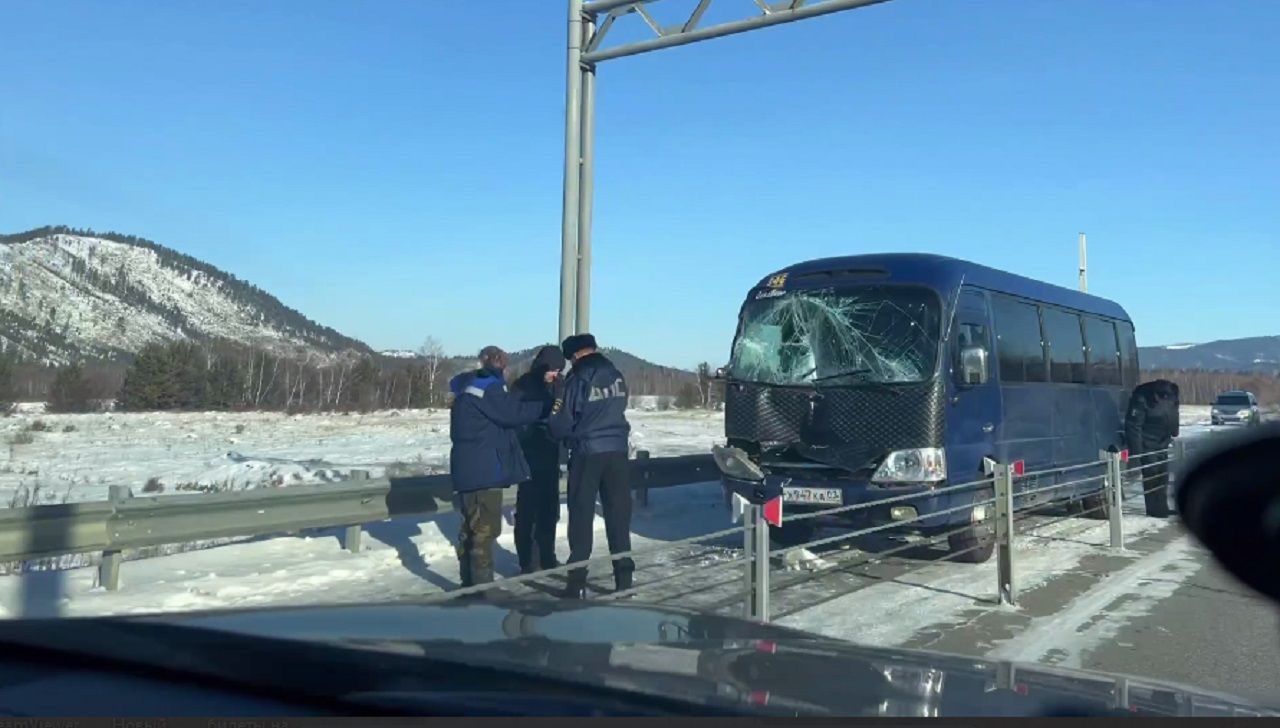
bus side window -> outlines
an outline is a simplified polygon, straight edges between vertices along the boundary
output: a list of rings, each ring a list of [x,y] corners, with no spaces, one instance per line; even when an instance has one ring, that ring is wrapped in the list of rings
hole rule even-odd
[[[1004,296],[994,296],[993,300],[997,353],[999,364],[1001,385],[1015,382],[1048,382],[1044,340],[1038,308],[1033,304]]]

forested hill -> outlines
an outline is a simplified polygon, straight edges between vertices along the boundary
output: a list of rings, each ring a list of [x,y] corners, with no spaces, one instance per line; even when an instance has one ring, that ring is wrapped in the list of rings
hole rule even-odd
[[[260,288],[200,260],[142,238],[58,226],[0,236],[0,347],[25,359],[54,364],[76,361],[128,359],[150,342],[221,341],[266,350],[282,356],[333,355],[341,352],[372,353],[365,344],[311,320]]]

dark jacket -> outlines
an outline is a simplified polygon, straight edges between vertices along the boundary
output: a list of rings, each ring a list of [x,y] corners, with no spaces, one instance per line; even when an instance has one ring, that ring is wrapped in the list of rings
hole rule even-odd
[[[630,427],[625,417],[628,395],[627,385],[622,375],[606,357],[597,352],[578,359],[564,381],[556,387],[556,398],[548,424],[552,436],[565,441],[574,454],[589,454],[628,451],[628,438]]]
[[[1126,444],[1132,454],[1140,454],[1166,448],[1179,433],[1179,390],[1176,384],[1167,380],[1155,380],[1137,386],[1131,396],[1125,422]]]
[[[518,438],[525,457],[534,476],[541,474],[545,476],[558,477],[561,445],[551,434],[546,423],[542,421],[520,427],[518,434]],[[537,402],[543,406],[549,406],[554,391],[543,379],[547,368],[541,367],[528,372],[517,379],[513,386],[513,392],[524,402]]]
[[[466,492],[512,485],[529,479],[530,471],[517,438],[517,428],[538,421],[547,412],[547,403],[540,401],[523,401],[508,390],[501,372],[490,370],[479,370],[458,375],[450,381],[450,389],[454,396],[450,420],[450,471],[455,492]]]

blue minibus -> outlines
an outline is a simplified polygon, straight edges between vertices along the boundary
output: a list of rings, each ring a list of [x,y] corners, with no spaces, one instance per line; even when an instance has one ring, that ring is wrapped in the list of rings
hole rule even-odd
[[[1100,451],[1123,446],[1123,422],[1129,396],[1139,377],[1134,327],[1124,309],[1113,301],[960,260],[927,254],[879,254],[813,260],[772,272],[751,289],[742,305],[725,380],[725,427],[727,444],[745,451],[782,490],[786,513],[833,509],[892,498],[892,503],[850,509],[830,517],[785,521],[772,535],[783,545],[807,542],[822,523],[859,527],[903,521],[902,532],[944,540],[959,561],[986,561],[993,551],[991,487],[933,493],[946,486],[983,480],[985,458],[1003,462],[1023,461],[1028,475],[1017,482],[1018,509],[1059,501],[1076,512],[1106,518],[1102,479],[1073,482],[1103,473],[1102,469],[1073,467],[1099,460]]]

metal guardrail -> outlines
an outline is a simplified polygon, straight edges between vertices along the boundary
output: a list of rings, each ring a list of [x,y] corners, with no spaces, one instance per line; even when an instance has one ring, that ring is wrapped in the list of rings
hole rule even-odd
[[[1187,458],[1187,453],[1201,444],[1192,445],[1184,440],[1175,440],[1169,449],[1149,453],[1126,462],[1128,456],[1119,452],[1101,452],[1098,460],[1063,468],[1019,473],[1011,463],[992,463],[991,476],[983,480],[938,489],[934,494],[968,490],[982,490],[994,496],[956,507],[933,511],[908,519],[872,526],[773,550],[769,555],[776,556],[882,532],[939,515],[971,509],[977,506],[994,506],[994,513],[989,519],[995,554],[998,599],[1003,603],[1015,604],[1017,599],[1015,540],[1065,520],[1091,516],[1109,521],[1109,548],[1123,552],[1125,546],[1123,510],[1125,501],[1158,489],[1173,487],[1173,465]],[[1140,493],[1124,493],[1125,479],[1140,478],[1148,471],[1160,467],[1167,468],[1166,484],[1143,489]],[[915,494],[806,513],[789,519],[814,518],[923,497]],[[1101,489],[1079,501],[1050,497],[1046,503],[1029,502],[1029,498],[1084,485],[1099,482]],[[1031,514],[1049,507],[1060,507],[1073,501],[1079,506],[1067,516],[1019,530]],[[968,525],[884,551],[875,552],[870,557],[877,560],[905,550],[916,549],[968,530]],[[1070,479],[1044,486],[1027,487],[1033,477],[1069,475]],[[984,546],[977,545],[945,556],[941,561],[951,560]],[[758,594],[745,600],[767,603]],[[812,571],[805,579],[816,576]]]
[[[108,590],[117,589],[123,552],[134,549],[207,540],[291,534],[316,529],[346,528],[342,544],[350,551],[359,551],[363,525],[402,516],[431,514],[452,510],[452,487],[449,475],[370,479],[358,470],[352,480],[328,484],[205,494],[134,497],[126,486],[112,486],[107,501],[35,506],[0,511],[0,561],[21,561],[72,554],[102,552],[99,583]],[[710,454],[651,459],[647,451],[640,451],[631,462],[631,482],[638,501],[647,502],[649,490],[719,478]]]
[[[292,534],[308,530],[346,528],[342,541],[347,550],[359,551],[363,525],[402,516],[431,514],[452,510],[452,487],[448,474],[371,480],[359,475],[343,483],[208,494],[133,497],[127,488],[113,485],[108,501],[30,507],[0,511],[0,561],[21,561],[68,554],[102,552],[99,584],[110,590],[118,588],[123,551],[156,546],[218,539]],[[1001,599],[1012,603],[1016,598],[1012,544],[1015,536],[1031,533],[1017,530],[1018,518],[1061,501],[1026,504],[1026,498],[1100,479],[1104,485],[1100,502],[1069,517],[1098,513],[1111,521],[1111,547],[1123,550],[1122,502],[1126,497],[1118,483],[1146,469],[1185,458],[1192,445],[1179,439],[1160,461],[1134,465],[1124,471],[1116,453],[1104,453],[1100,460],[1067,468],[1016,475],[1010,466],[997,464],[988,478],[938,489],[934,496],[961,491],[982,492],[983,498],[962,506],[773,550],[760,537],[766,526],[758,522],[633,551],[633,557],[646,557],[740,533],[745,536],[743,557],[703,566],[675,576],[748,564],[746,601],[750,617],[767,620],[768,560],[772,557],[900,527],[941,514],[991,505]],[[653,458],[641,450],[631,462],[631,483],[637,502],[645,504],[651,489],[720,479],[711,455]],[[439,595],[445,599],[544,577],[576,567],[607,563],[621,555],[601,555],[586,562]],[[790,521],[832,515],[919,498],[917,493],[790,516]],[[1016,479],[1052,474],[1080,473],[1075,480],[1019,490]],[[922,544],[914,543],[874,555],[878,559]],[[947,538],[964,528],[932,535],[931,541]],[[951,559],[982,547],[978,545],[949,555]],[[639,586],[611,597],[627,596],[644,588]]]
[[[1109,548],[1124,550],[1123,502],[1140,494],[1124,492],[1124,483],[1150,469],[1183,460],[1195,445],[1176,439],[1172,447],[1125,464],[1122,453],[1104,452],[1093,462],[1032,472],[1022,472],[1011,463],[991,463],[991,473],[986,478],[939,488],[927,494],[915,493],[894,495],[872,501],[790,515],[786,522],[835,515],[933,496],[971,492],[974,498],[961,505],[789,546],[771,548],[759,505],[745,510],[743,525],[665,543],[647,546],[622,554],[603,554],[582,562],[435,595],[428,599],[438,601],[527,585],[581,567],[602,566],[620,557],[663,557],[693,545],[740,535],[744,537],[742,554],[714,563],[703,563],[600,598],[610,600],[631,596],[666,582],[691,578],[705,580],[710,573],[730,568],[744,569],[742,601],[747,618],[768,622],[771,560],[788,553],[891,530],[941,515],[985,507],[994,546],[998,599],[1013,605],[1017,599],[1015,541],[1020,538],[1035,537],[1034,532],[1070,518],[1091,517],[1110,522]],[[969,525],[868,555],[874,561],[902,551],[915,549],[970,529]],[[1027,526],[1029,515],[1049,507],[1060,507],[1070,502],[1069,516]],[[1076,499],[1049,495],[1055,491],[1096,483],[1099,488]],[[941,561],[951,560],[980,549],[992,547],[991,542],[981,542],[946,555]],[[699,457],[701,480],[719,478],[713,464]],[[847,568],[848,564],[837,563],[809,572],[794,583],[811,580],[830,568]],[[1066,479],[1043,486],[1045,476]],[[1172,487],[1173,471],[1170,467],[1168,485],[1158,487]],[[637,498],[643,485],[636,481]],[[674,477],[661,482],[674,484]]]

